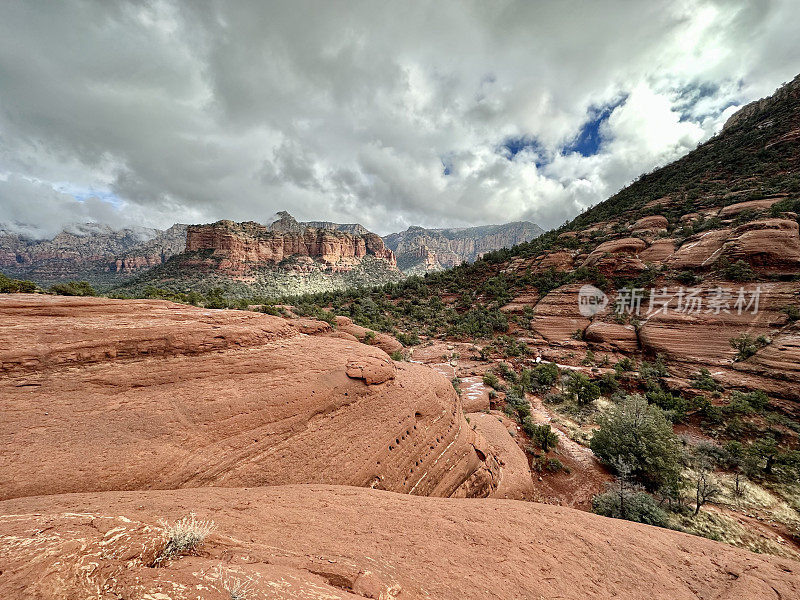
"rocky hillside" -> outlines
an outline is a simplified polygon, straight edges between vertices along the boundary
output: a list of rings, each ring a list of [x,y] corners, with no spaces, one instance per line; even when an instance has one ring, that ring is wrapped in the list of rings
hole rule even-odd
[[[143,228],[115,230],[107,226],[88,223],[67,228],[51,239],[39,240],[26,238],[10,231],[0,231],[0,270],[16,278],[29,279],[43,285],[66,280],[87,280],[102,286],[117,283],[159,264],[185,249],[186,225],[177,224],[166,230]]]
[[[421,274],[453,267],[466,262],[472,262],[487,252],[507,248],[532,240],[545,232],[538,225],[528,222],[514,222],[501,225],[493,225],[467,228],[429,229],[414,226],[403,232],[392,234],[384,237],[384,243],[397,255],[398,267],[408,274]]]
[[[394,253],[385,246],[380,236],[367,231],[363,233],[349,233],[324,222],[321,228],[298,222],[286,212],[279,214],[279,219],[267,226],[254,222],[237,223],[225,220],[205,225],[192,225],[187,228],[185,251],[119,289],[125,293],[139,294],[148,287],[178,291],[192,290],[205,291],[219,286],[234,296],[262,296],[269,297],[368,285],[377,285],[401,279],[403,274],[397,269]],[[354,231],[362,226],[341,226]]]

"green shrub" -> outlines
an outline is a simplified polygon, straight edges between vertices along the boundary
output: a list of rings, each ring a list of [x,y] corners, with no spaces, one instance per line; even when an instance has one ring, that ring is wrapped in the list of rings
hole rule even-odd
[[[691,385],[696,389],[715,392],[720,391],[723,389],[713,378],[707,368],[701,368],[699,372],[694,375],[690,381]]]
[[[544,398],[544,402],[550,404],[560,404],[566,401],[566,399],[563,394],[558,393],[554,392],[552,393],[548,393]]]
[[[554,432],[549,424],[535,425],[528,418],[528,422],[523,424],[523,427],[533,442],[541,448],[546,454],[549,450],[557,447],[559,440],[558,435]]]
[[[757,274],[745,260],[739,260],[734,263],[725,265],[722,268],[722,274],[725,279],[732,281],[742,282],[753,281],[757,279]]]
[[[0,272],[0,293],[34,293],[38,288],[34,282],[27,280],[11,279]]]
[[[769,399],[765,392],[761,390],[757,390],[745,393],[736,391],[732,394],[729,404],[726,408],[730,413],[747,414],[764,410],[769,403]]]
[[[614,407],[608,415],[603,415],[598,419],[599,427],[595,432],[590,442],[590,447],[602,462],[615,470],[618,464],[629,464],[631,476],[650,490],[677,486],[681,469],[681,453],[679,444],[671,425],[660,408],[649,404],[641,395],[631,395],[625,397],[620,404]]]
[[[762,348],[769,344],[770,340],[763,335],[755,338],[746,333],[730,339],[730,344],[737,352],[734,361],[740,361],[745,360],[756,354]]]
[[[688,407],[688,402],[679,395],[675,395],[659,387],[646,392],[645,396],[648,402],[657,406],[663,410],[665,414],[674,424],[685,420]]]
[[[503,387],[497,375],[491,372],[487,372],[483,377],[483,383],[487,386],[495,390],[502,390]]]
[[[793,305],[784,308],[781,310],[787,314],[787,318],[790,323],[796,322],[796,321],[800,320],[800,307]]]
[[[618,374],[622,372],[634,370],[635,364],[632,358],[624,357],[615,364],[614,369]]]
[[[592,503],[592,509],[595,514],[615,518],[619,518],[660,527],[667,527],[669,519],[667,512],[658,506],[652,496],[644,492],[633,493],[624,499],[624,518],[622,512],[622,502],[618,493],[610,490],[602,494],[594,496]]]
[[[523,369],[520,374],[520,383],[525,390],[529,392],[541,392],[549,389],[558,382],[559,372],[559,367],[554,363],[541,363],[530,369]]]
[[[667,377],[669,376],[669,372],[662,356],[658,355],[653,363],[642,361],[639,371],[640,376],[645,379],[657,379]]]
[[[71,282],[55,284],[50,287],[49,291],[57,295],[72,296],[96,296],[97,294],[93,287],[87,281],[69,281]]]
[[[530,418],[530,405],[526,399],[510,394],[505,397],[506,404],[505,409],[505,413],[510,417],[523,424],[524,424],[525,420]]]
[[[600,389],[598,385],[594,383],[585,375],[577,371],[573,371],[568,374],[565,384],[565,393],[571,396],[580,404],[589,404],[600,397]]]

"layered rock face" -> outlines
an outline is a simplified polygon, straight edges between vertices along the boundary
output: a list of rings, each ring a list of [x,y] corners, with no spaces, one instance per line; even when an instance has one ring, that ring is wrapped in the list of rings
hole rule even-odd
[[[508,224],[466,228],[436,229],[426,229],[419,227],[411,227],[404,232],[389,235],[384,237],[384,243],[397,254],[399,268],[407,272],[423,272],[434,271],[452,267],[465,262],[472,262],[487,252],[519,244],[535,238],[544,232],[539,226],[529,222],[517,222]]]
[[[0,233],[0,270],[16,277],[27,278],[44,283],[67,279],[86,279],[94,281],[121,280],[130,275],[161,264],[185,248],[186,226],[178,224],[166,230],[141,228],[116,230],[96,224],[85,224],[65,230],[48,240],[32,240],[10,232]]]
[[[334,272],[350,270],[368,255],[382,260],[392,267],[396,266],[395,254],[385,247],[380,237],[371,233],[355,235],[332,229],[320,229],[302,226],[296,229],[283,226],[275,228],[253,222],[235,223],[231,221],[220,221],[213,224],[190,226],[187,231],[186,252],[210,252],[213,257],[220,260],[218,269],[236,274],[243,274],[255,267],[274,267],[291,257],[299,259],[311,259],[325,270]]]
[[[133,600],[226,600],[244,598],[353,600],[358,599],[491,599],[640,600],[645,596],[654,600],[734,599],[787,599],[800,597],[797,561],[750,553],[707,539],[549,505],[499,500],[466,500],[417,497],[349,487],[314,485],[242,489],[218,488],[123,492],[25,498],[0,502],[0,555],[4,556],[0,590],[6,598],[127,598]],[[191,510],[198,519],[213,519],[215,528],[198,552],[150,566],[161,548],[165,525],[186,516]],[[247,596],[232,594],[236,582],[247,584]]]
[[[482,437],[466,423],[459,398],[447,378],[422,365],[394,362],[379,348],[331,336],[330,327],[303,328],[303,323],[245,311],[211,311],[160,301],[122,301],[11,294],[0,298],[0,423],[0,498],[79,492],[233,486],[245,487],[294,483],[330,483],[369,487],[421,495],[474,497],[493,495],[504,470]],[[300,331],[317,331],[315,337]]]

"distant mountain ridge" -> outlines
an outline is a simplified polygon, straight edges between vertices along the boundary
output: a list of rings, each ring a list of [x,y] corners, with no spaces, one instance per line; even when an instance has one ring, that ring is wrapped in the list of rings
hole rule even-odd
[[[34,239],[6,230],[0,230],[0,270],[11,276],[33,280],[43,285],[70,279],[86,279],[97,285],[113,284],[134,274],[161,264],[184,249],[187,225],[177,224],[166,230],[140,227],[115,230],[109,226],[95,223],[72,224],[50,239]]]
[[[95,223],[72,224],[50,239],[35,239],[0,227],[0,271],[17,278],[30,279],[42,285],[73,279],[87,280],[102,288],[123,284],[128,280],[164,263],[187,249],[187,230],[193,226],[178,223],[166,230],[142,227],[115,229],[107,225]],[[383,237],[384,248],[378,248],[380,237],[358,223],[341,224],[328,221],[299,222],[288,212],[280,211],[271,223],[264,226],[251,221],[253,231],[260,228],[262,236],[268,233],[305,234],[308,230],[335,232],[367,240],[369,247],[377,250],[377,257],[388,262],[390,270],[397,266],[406,274],[419,274],[446,269],[464,262],[472,262],[487,252],[532,240],[543,232],[539,226],[525,221],[475,227],[426,229],[417,227]],[[297,246],[297,258],[314,255],[315,250]],[[319,250],[321,256],[329,250]],[[327,243],[338,244],[330,238]],[[393,274],[387,281],[397,279]],[[356,278],[354,285],[362,284]]]
[[[534,223],[525,221],[473,227],[428,229],[416,226],[409,227],[406,231],[385,236],[384,240],[388,248],[395,252],[399,268],[408,274],[415,274],[446,269],[467,262],[473,262],[487,252],[510,247],[533,239],[544,233],[543,229]]]

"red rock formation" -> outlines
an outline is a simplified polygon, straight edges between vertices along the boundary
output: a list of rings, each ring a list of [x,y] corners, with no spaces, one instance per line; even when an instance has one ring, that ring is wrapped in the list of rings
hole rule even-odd
[[[797,221],[785,219],[765,219],[748,222],[733,229],[727,228],[711,230],[689,237],[673,255],[667,259],[667,264],[673,268],[686,269],[707,269],[717,263],[723,257],[732,262],[743,260],[759,272],[767,274],[794,274],[800,267],[800,240]]]
[[[586,340],[609,348],[627,352],[636,352],[639,348],[638,338],[634,326],[610,322],[594,321],[585,329],[584,336]]]
[[[631,228],[632,231],[636,233],[645,233],[656,234],[667,230],[668,222],[666,217],[659,215],[653,215],[651,216],[643,217],[635,222]]]
[[[687,238],[680,247],[667,261],[668,266],[677,269],[691,269],[708,267],[714,264],[719,258],[724,244],[730,235],[731,229],[716,229],[696,234]]]
[[[723,255],[732,261],[744,260],[761,273],[780,274],[795,274],[800,268],[800,240],[797,221],[782,219],[766,219],[743,224],[735,229],[723,247]]]
[[[762,211],[769,208],[782,198],[770,198],[736,203],[724,207],[720,209],[718,216],[723,219],[727,219],[735,216],[747,210]]]
[[[338,331],[348,334],[365,343],[376,346],[389,354],[403,350],[403,345],[396,339],[390,335],[383,333],[374,331],[358,325],[354,324],[352,320],[343,316],[336,316],[336,326]]]
[[[661,263],[668,259],[675,251],[675,239],[663,238],[655,240],[645,249],[639,253],[639,258],[646,263]]]
[[[622,238],[608,241],[597,246],[588,256],[582,264],[586,267],[595,267],[602,273],[606,275],[627,276],[634,276],[646,268],[646,264],[639,258],[639,254],[649,245],[644,240],[637,238]]]
[[[234,273],[245,273],[253,267],[277,265],[289,257],[310,258],[332,271],[349,270],[368,254],[384,260],[394,267],[396,262],[393,252],[385,247],[380,237],[371,233],[356,235],[330,229],[304,228],[300,231],[275,231],[266,226],[253,222],[235,223],[231,221],[219,221],[213,224],[188,226],[186,252],[210,251],[220,260],[219,269]]]
[[[393,361],[380,349],[347,340],[301,334],[309,325],[253,312],[226,310],[213,311],[161,301],[122,301],[30,295],[0,296],[0,414],[0,498],[88,491],[271,485],[291,483],[338,483],[427,495],[486,496],[494,491],[502,470],[480,435],[467,426],[460,402],[449,380],[426,366]]]

